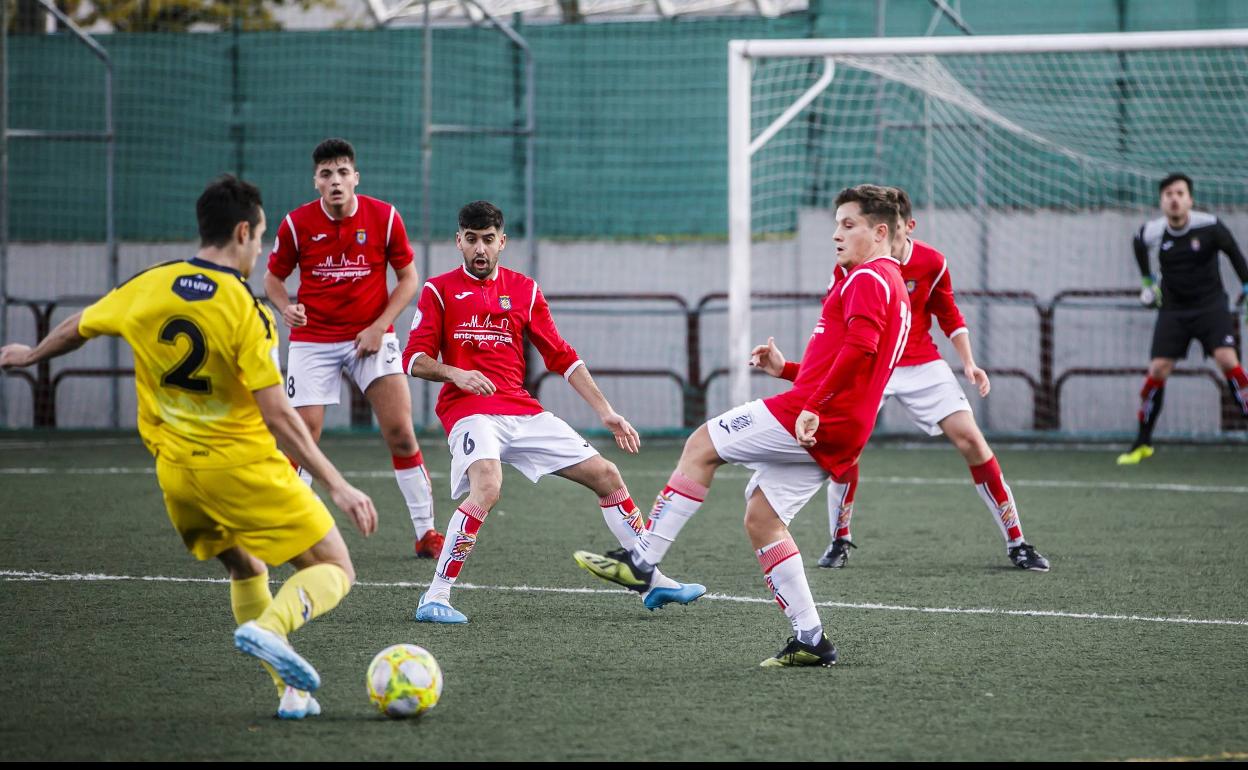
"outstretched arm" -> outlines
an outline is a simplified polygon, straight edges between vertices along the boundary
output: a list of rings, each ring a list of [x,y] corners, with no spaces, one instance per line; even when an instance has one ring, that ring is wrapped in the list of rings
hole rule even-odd
[[[63,321],[46,337],[33,348],[19,344],[9,344],[0,348],[0,368],[17,368],[29,366],[70,352],[82,346],[88,339],[79,333],[79,325],[84,311],[80,311]]]
[[[581,365],[568,376],[568,382],[595,412],[604,425],[611,431],[619,447],[632,454],[638,453],[640,446],[640,436],[626,419],[614,411],[610,404],[595,383],[586,366]]]

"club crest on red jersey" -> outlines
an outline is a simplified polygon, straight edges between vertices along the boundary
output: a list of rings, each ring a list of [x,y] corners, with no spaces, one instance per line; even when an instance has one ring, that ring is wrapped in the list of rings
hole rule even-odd
[[[908,293],[914,293],[917,284],[915,280],[908,280],[905,282],[906,288]]]
[[[509,295],[499,295],[499,302],[501,309],[506,310],[510,310],[512,306],[511,300]]]
[[[366,229],[362,228],[356,229],[356,240],[358,244],[362,245],[366,243],[367,236]]]

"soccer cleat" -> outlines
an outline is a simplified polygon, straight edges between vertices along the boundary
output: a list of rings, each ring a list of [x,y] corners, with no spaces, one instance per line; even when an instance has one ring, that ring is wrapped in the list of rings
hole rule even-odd
[[[1134,448],[1129,452],[1119,455],[1116,462],[1119,466],[1130,465],[1136,465],[1140,464],[1142,460],[1152,457],[1154,453],[1154,449],[1148,445],[1141,445]]]
[[[415,554],[417,558],[431,558],[435,559],[439,558],[445,539],[444,535],[431,528],[421,537],[415,541],[414,548]]]
[[[1015,566],[1021,569],[1040,572],[1048,572],[1050,568],[1048,560],[1036,551],[1032,545],[1025,542],[1008,550],[1008,556]]]
[[[628,550],[620,548],[601,555],[586,551],[578,551],[573,554],[574,561],[583,568],[600,578],[640,593],[644,593],[649,589],[653,574],[653,569],[642,569],[634,563]]]
[[[835,646],[824,632],[818,644],[813,646],[802,643],[794,637],[790,637],[785,647],[776,655],[761,662],[760,667],[786,667],[809,666],[829,667],[837,664],[837,652]]]
[[[316,670],[290,646],[288,642],[277,634],[261,627],[254,621],[248,621],[237,628],[234,634],[235,647],[245,653],[268,663],[288,686],[310,692],[320,688],[320,677]]]
[[[845,566],[848,558],[849,549],[858,547],[852,541],[846,538],[837,538],[830,544],[821,558],[817,562],[818,566],[824,568],[841,568]]]
[[[674,602],[686,605],[706,594],[706,589],[703,585],[692,583],[690,584],[680,584],[678,588],[658,587],[653,588],[645,593],[643,602],[646,608],[653,611]]]
[[[321,707],[315,698],[308,692],[287,686],[281,698],[276,715],[277,719],[292,720],[299,720],[309,716],[319,716],[321,712]]]
[[[440,602],[430,601],[426,599],[427,594],[421,594],[414,618],[418,622],[426,622],[446,624],[460,624],[467,623],[468,619],[465,615],[448,604]]]

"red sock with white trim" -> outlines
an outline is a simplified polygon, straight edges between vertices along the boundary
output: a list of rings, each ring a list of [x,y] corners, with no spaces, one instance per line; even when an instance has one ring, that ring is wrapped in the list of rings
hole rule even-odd
[[[970,466],[970,471],[978,493],[992,515],[1006,543],[1007,550],[1023,543],[1024,539],[1014,499],[1010,488],[1005,482],[997,458],[993,457],[981,465]]]
[[[426,600],[449,604],[449,594],[465,562],[470,555],[476,542],[479,530],[489,511],[464,500],[457,509],[448,522],[446,537],[438,561],[434,576],[426,596]]]
[[[415,534],[418,538],[434,527],[433,498],[430,479],[424,465],[422,452],[418,450],[415,454],[408,457],[391,456],[396,480],[407,505]]]
[[[1242,412],[1246,416],[1248,416],[1248,374],[1246,374],[1242,366],[1237,366],[1225,374],[1232,393],[1239,404]]]
[[[828,506],[829,526],[832,539],[844,539],[852,541],[850,526],[853,513],[854,498],[858,484],[859,475],[858,466],[856,465],[843,476],[841,480],[833,479],[829,481],[828,490]]]
[[[790,622],[796,638],[804,644],[815,645],[820,641],[823,631],[805,573],[802,558],[792,538],[784,538],[755,551],[764,574],[766,583],[776,602]]]
[[[657,566],[682,528],[700,507],[708,492],[708,488],[678,472],[673,473],[664,489],[656,499],[646,523],[646,528],[637,540],[632,550],[633,557],[644,565]]]
[[[632,549],[645,529],[641,513],[632,499],[626,487],[620,489],[598,500],[605,522],[621,546],[626,549]],[[680,584],[662,574],[656,565],[651,581],[651,587],[679,588]]]

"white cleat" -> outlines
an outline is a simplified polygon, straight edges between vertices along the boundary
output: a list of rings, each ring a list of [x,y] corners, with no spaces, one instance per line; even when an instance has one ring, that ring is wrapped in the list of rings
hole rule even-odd
[[[320,678],[315,669],[293,649],[285,639],[270,631],[261,627],[254,621],[248,621],[237,628],[234,635],[235,646],[241,651],[268,663],[286,684],[301,690],[314,691],[320,687]]]
[[[276,715],[277,718],[287,720],[299,720],[309,716],[319,716],[321,712],[321,707],[315,698],[308,692],[287,686],[281,698]]]

